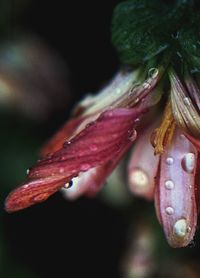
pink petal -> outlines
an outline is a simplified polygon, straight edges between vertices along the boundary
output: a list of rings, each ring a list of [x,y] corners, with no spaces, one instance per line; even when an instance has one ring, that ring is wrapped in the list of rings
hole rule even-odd
[[[58,151],[51,156],[40,161],[30,170],[27,181],[22,186],[11,193],[6,200],[6,208],[9,212],[22,209],[44,200],[62,187],[64,183],[68,183],[72,178],[77,176],[81,172],[87,171],[92,168],[103,165],[117,156],[130,144],[130,141],[134,132],[135,120],[143,111],[139,108],[135,109],[119,109],[109,110],[105,112],[94,122],[89,125],[69,142],[69,144],[65,143],[62,149]]]
[[[154,196],[155,178],[157,171],[159,159],[158,155],[154,156],[154,149],[150,142],[150,138],[154,128],[151,127],[142,133],[135,145],[132,153],[128,168],[128,175],[129,185],[130,191],[134,194],[145,198],[149,200],[153,200]]]
[[[193,238],[196,229],[197,217],[197,211],[195,197],[195,177],[197,154],[196,150],[187,138],[178,130],[176,130],[171,145],[161,157],[158,172],[156,191],[155,194],[157,215],[164,229],[167,240],[172,247],[182,247],[188,245]]]

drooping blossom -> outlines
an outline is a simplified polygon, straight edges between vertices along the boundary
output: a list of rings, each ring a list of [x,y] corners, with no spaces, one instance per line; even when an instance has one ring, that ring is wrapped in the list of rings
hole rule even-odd
[[[128,169],[128,181],[131,192],[149,200],[155,199],[156,213],[159,221],[163,228],[167,240],[172,247],[182,247],[188,245],[193,238],[195,233],[199,208],[199,171],[200,105],[199,69],[194,71],[188,59],[184,60],[182,53],[187,53],[187,45],[182,44],[181,52],[177,50],[177,45],[181,44],[177,36],[180,18],[185,15],[187,1],[179,1],[171,14],[165,6],[168,19],[174,20],[174,12],[177,12],[178,18],[174,27],[164,26],[166,32],[170,32],[170,38],[163,36],[160,40],[156,37],[159,32],[153,28],[155,24],[161,24],[157,19],[160,15],[154,6],[157,1],[152,1],[153,5],[145,1],[128,0],[120,5],[115,14],[113,39],[124,62],[135,66],[130,67],[123,67],[109,84],[95,96],[89,95],[77,106],[71,118],[50,141],[42,151],[42,158],[30,169],[26,181],[9,195],[6,201],[6,211],[11,212],[22,209],[43,201],[62,188],[66,188],[66,194],[69,199],[74,199],[82,195],[89,196],[96,195],[118,163],[127,153],[131,153]],[[157,18],[148,32],[146,31],[148,27],[149,13]],[[125,39],[130,28],[132,33],[137,33],[137,37],[131,37],[133,45]],[[138,18],[132,20],[128,19],[136,9]],[[136,19],[141,23],[145,22],[145,29],[138,24],[133,24]],[[115,21],[119,22],[125,30],[117,29]],[[130,50],[134,44],[136,53],[134,57]],[[136,43],[139,35],[144,36],[144,41],[140,40]],[[153,36],[149,40],[145,40],[149,33]],[[157,43],[161,44],[155,52],[154,48]],[[146,50],[144,58],[142,46]],[[143,63],[138,63],[140,55]],[[197,61],[194,54],[192,61]],[[142,28],[141,34],[136,32]],[[152,46],[147,49],[147,43]],[[186,33],[181,29],[182,34]]]

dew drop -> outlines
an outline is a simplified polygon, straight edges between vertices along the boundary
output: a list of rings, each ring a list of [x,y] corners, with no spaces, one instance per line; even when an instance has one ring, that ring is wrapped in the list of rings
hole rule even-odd
[[[185,171],[188,173],[192,173],[194,171],[195,165],[195,157],[194,153],[188,153],[186,154],[185,154],[181,162],[182,166],[182,167],[184,170]]]
[[[186,219],[179,219],[174,225],[173,230],[175,235],[179,237],[185,237],[187,233],[188,229]]]
[[[59,170],[59,174],[60,172],[61,174],[64,173],[64,168],[60,168]]]
[[[174,209],[171,207],[167,207],[165,210],[168,215],[170,215],[174,214]]]
[[[167,180],[165,183],[165,188],[169,190],[172,190],[174,187],[174,182],[171,180]]]
[[[185,139],[185,135],[184,134],[180,134],[180,138],[183,139]]]
[[[91,151],[96,151],[97,150],[97,146],[95,145],[90,145],[90,147],[89,147]]]
[[[174,163],[174,159],[171,157],[167,157],[166,162],[167,165],[172,165]]]
[[[137,136],[137,134],[136,130],[134,130],[130,132],[128,138],[130,141],[135,141],[135,140]]]
[[[151,86],[146,80],[143,84],[143,88],[146,89],[150,89],[151,87]]]
[[[190,98],[186,97],[185,96],[183,100],[185,105],[189,106],[191,103],[191,102]]]
[[[140,121],[139,117],[138,119],[137,117],[134,122],[137,123],[141,122]]]
[[[73,186],[73,180],[71,180],[63,186],[66,190],[67,189]]]
[[[150,78],[156,78],[158,76],[159,70],[156,68],[151,68],[150,70],[149,68],[148,74]]]
[[[28,168],[26,171],[27,176],[29,174],[30,170]]]
[[[63,146],[64,147],[66,147],[70,145],[71,143],[71,141],[66,141]]]

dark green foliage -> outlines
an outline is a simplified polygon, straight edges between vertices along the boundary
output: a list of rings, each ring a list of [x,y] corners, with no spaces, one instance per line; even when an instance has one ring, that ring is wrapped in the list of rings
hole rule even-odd
[[[121,3],[117,6],[114,12],[112,24],[112,41],[118,52],[122,63],[127,64],[137,64],[142,63],[167,49],[171,52],[180,53],[186,56],[191,53],[192,57],[190,60],[197,66],[199,62],[197,57],[200,57],[200,42],[198,45],[199,28],[196,27],[199,21],[199,17],[195,9],[193,1],[188,1],[180,0],[170,4],[167,4],[163,1],[155,0],[151,1],[145,0],[129,0]]]

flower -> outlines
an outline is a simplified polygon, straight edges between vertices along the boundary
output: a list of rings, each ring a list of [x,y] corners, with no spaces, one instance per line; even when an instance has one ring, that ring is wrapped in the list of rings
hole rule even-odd
[[[54,193],[64,187],[68,198],[74,199],[81,195],[93,196],[100,190],[109,174],[113,171],[117,164],[136,142],[131,154],[128,170],[128,179],[130,191],[149,200],[155,199],[156,214],[160,223],[163,227],[167,241],[173,247],[180,247],[187,246],[193,238],[195,233],[199,208],[200,191],[198,186],[200,163],[198,151],[200,150],[200,123],[199,119],[200,99],[199,69],[194,70],[193,65],[198,66],[198,59],[195,55],[187,56],[189,46],[182,42],[188,33],[181,29],[182,34],[178,43],[179,36],[173,37],[180,27],[179,21],[190,7],[190,1],[179,1],[171,13],[164,7],[168,17],[176,26],[166,26],[166,36],[159,38],[158,31],[153,28],[158,23],[159,11],[154,9],[155,0],[151,5],[144,1],[129,0],[121,4],[116,10],[114,18],[113,40],[124,62],[134,64],[130,67],[123,67],[109,84],[95,96],[88,95],[76,108],[72,117],[50,141],[42,152],[42,158],[30,169],[26,181],[22,186],[11,192],[6,201],[6,211],[11,212],[16,211],[45,200]],[[142,50],[138,47],[142,45],[135,41],[131,45],[127,33],[137,33],[137,38],[143,34],[138,31],[146,32],[150,12],[152,16],[152,35],[151,40],[146,40]],[[129,20],[135,9],[139,15],[139,19]],[[138,54],[134,56],[130,49],[134,46]],[[181,52],[176,49],[182,43]],[[183,59],[182,53],[186,54],[187,59]],[[158,44],[157,51],[153,48]],[[175,12],[177,13],[177,17],[173,18]],[[141,22],[141,16],[144,12],[144,15]],[[138,24],[144,22],[144,26]],[[138,20],[135,25],[134,20]]]

